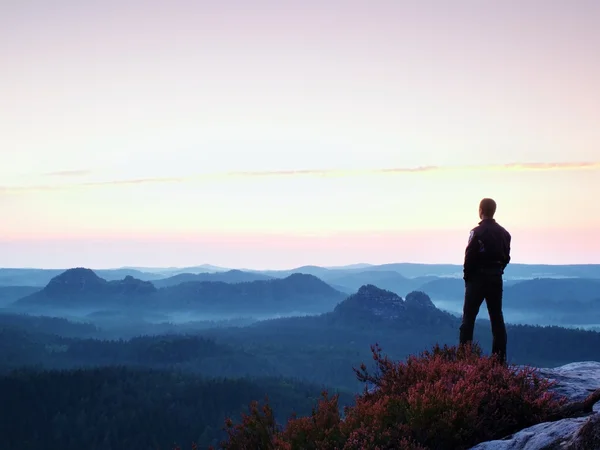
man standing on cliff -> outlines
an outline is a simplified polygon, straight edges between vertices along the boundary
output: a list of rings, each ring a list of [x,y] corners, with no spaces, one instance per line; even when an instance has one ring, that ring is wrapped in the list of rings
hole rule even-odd
[[[480,222],[478,226],[471,230],[467,247],[465,251],[464,266],[465,293],[462,322],[460,329],[460,344],[465,344],[473,340],[475,321],[481,305],[485,299],[491,323],[493,339],[492,353],[498,356],[499,360],[505,364],[506,360],[507,337],[502,308],[503,286],[503,276],[504,270],[510,261],[510,253],[511,235],[495,221],[496,203],[493,199],[485,198],[480,202],[479,211]]]

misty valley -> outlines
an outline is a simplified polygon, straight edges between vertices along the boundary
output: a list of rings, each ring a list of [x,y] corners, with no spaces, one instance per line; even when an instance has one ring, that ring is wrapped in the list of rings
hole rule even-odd
[[[0,409],[3,449],[122,449],[172,448],[175,442],[184,447],[195,441],[201,449],[224,440],[223,421],[228,417],[238,418],[250,402],[268,397],[282,423],[293,413],[309,414],[323,389],[340,394],[340,405],[350,405],[363,387],[352,368],[372,364],[371,345],[379,344],[388,357],[399,360],[437,344],[456,345],[464,290],[460,266],[412,264],[362,265],[332,268],[308,266],[286,271],[234,270],[211,266],[161,269],[133,268],[102,270],[75,268],[64,270],[0,269],[0,396],[7,407]],[[508,352],[510,363],[550,368],[578,361],[600,361],[600,266],[542,266],[513,264],[505,271],[504,304],[508,335]],[[483,305],[474,335],[486,353],[491,349],[490,323]]]

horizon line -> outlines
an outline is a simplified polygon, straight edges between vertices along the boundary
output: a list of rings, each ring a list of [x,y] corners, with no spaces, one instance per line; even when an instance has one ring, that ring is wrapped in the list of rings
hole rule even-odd
[[[233,271],[278,272],[285,272],[292,271],[306,267],[311,267],[328,270],[359,270],[391,265],[435,266],[449,266],[462,267],[462,263],[431,263],[409,262],[405,261],[403,262],[373,263],[349,263],[344,265],[330,266],[323,266],[316,264],[307,264],[280,269],[262,268],[217,266],[209,263],[205,263],[192,265],[172,266],[144,266],[132,265],[115,267],[117,266],[112,266],[101,268],[89,266],[75,265],[76,266],[55,268],[30,266],[16,266],[12,267],[4,266],[0,266],[0,270],[67,270],[81,268],[92,270],[130,270],[143,271],[143,269],[161,270],[163,269],[170,270],[200,268],[204,266],[208,266],[225,271]],[[537,266],[560,267],[585,266],[600,266],[600,262],[596,263],[566,263],[562,264],[554,263],[524,263],[511,261],[510,266]],[[361,264],[366,265],[365,267],[355,267]]]

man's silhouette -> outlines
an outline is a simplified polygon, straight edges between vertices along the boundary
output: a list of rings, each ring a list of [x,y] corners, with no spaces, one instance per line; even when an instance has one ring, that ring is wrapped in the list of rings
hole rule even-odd
[[[493,199],[485,198],[480,202],[479,211],[480,222],[478,226],[471,230],[467,247],[465,251],[464,266],[465,293],[462,322],[460,329],[460,345],[473,341],[473,337],[475,321],[481,305],[485,299],[491,323],[493,338],[492,353],[497,355],[502,362],[506,362],[506,354],[507,338],[502,309],[503,285],[503,276],[504,270],[510,261],[510,253],[511,235],[495,221],[496,203]]]

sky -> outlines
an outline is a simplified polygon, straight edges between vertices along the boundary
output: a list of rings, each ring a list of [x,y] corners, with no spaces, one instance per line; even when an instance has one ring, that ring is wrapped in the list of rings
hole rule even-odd
[[[491,197],[498,202],[497,220],[511,232],[513,262],[558,264],[600,263],[600,209],[597,197],[600,189],[600,3],[594,0],[458,1],[345,0],[315,1],[104,0],[96,3],[73,0],[0,0],[0,267],[158,267],[209,264],[241,268],[289,268],[306,264],[328,265],[401,262],[462,263],[470,229],[477,225],[480,198]]]

